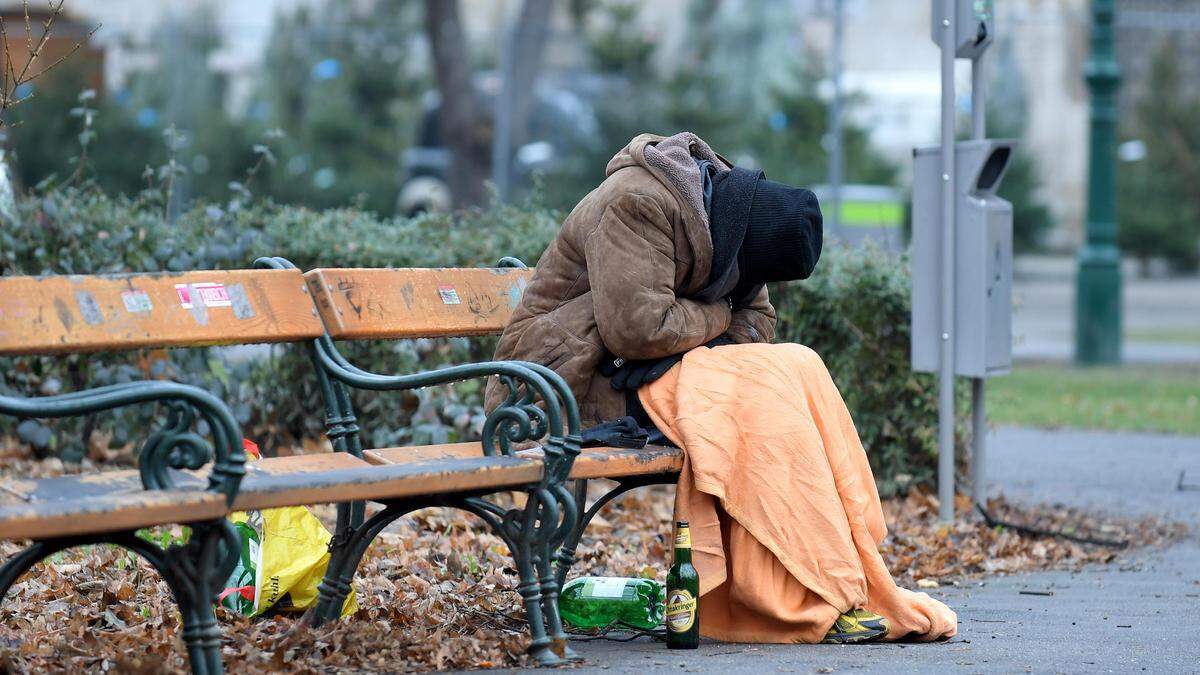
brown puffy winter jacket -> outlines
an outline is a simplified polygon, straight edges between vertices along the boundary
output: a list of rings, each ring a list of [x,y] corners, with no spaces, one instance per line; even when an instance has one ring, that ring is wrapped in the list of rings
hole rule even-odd
[[[770,342],[774,337],[775,313],[765,289],[749,305],[732,312],[725,299],[706,304],[689,298],[707,286],[713,253],[699,170],[693,157],[707,159],[724,168],[730,165],[697,136],[685,132],[666,138],[648,133],[637,136],[608,163],[605,181],[582,200],[566,218],[559,233],[538,261],[536,271],[497,346],[496,360],[528,360],[548,366],[564,378],[576,396],[585,427],[625,415],[625,397],[597,372],[605,346],[615,355],[630,360],[659,358],[685,352],[727,332],[737,342]],[[487,388],[487,407],[490,411],[502,401],[503,389],[494,378]]]

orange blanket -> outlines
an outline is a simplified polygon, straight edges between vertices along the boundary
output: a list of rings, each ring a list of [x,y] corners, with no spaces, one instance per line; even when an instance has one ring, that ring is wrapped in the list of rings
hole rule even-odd
[[[841,612],[863,607],[890,619],[889,639],[912,638],[930,640],[956,635],[956,614],[934,598],[897,587],[877,550],[887,532],[874,478],[846,406],[820,357],[808,347],[792,344],[749,344],[691,350],[679,366],[638,392],[643,405],[666,436],[686,451],[686,457],[676,494],[675,517],[690,522],[694,549],[693,558],[700,577],[700,621],[702,634],[722,641],[819,643]]]

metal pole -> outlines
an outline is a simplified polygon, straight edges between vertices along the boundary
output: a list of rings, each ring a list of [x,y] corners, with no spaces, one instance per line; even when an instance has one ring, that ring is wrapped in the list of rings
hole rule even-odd
[[[955,42],[956,0],[941,0],[943,11],[941,50],[941,154],[942,176],[941,297],[941,337],[938,417],[939,427],[938,490],[940,504],[939,517],[943,523],[954,519],[955,473],[955,271],[955,72]]]
[[[972,498],[974,503],[985,504],[987,496],[986,483],[987,479],[986,466],[986,432],[985,383],[984,378],[972,378],[972,442],[971,465]]]
[[[984,378],[972,378],[971,386],[972,426],[971,477],[973,502],[983,504],[986,500],[986,432],[985,383]],[[986,82],[984,66],[984,53],[980,53],[972,62],[972,124],[971,135],[972,139],[979,140],[986,138]]]
[[[1121,287],[1120,252],[1116,244],[1115,149],[1118,117],[1117,96],[1120,80],[1120,69],[1115,54],[1114,36],[1115,4],[1113,0],[1092,0],[1093,17],[1091,55],[1085,66],[1085,78],[1091,93],[1090,148],[1086,242],[1079,252],[1077,277],[1075,355],[1076,362],[1082,365],[1115,364],[1121,361]]]
[[[972,119],[971,138],[975,140],[981,140],[986,138],[986,88],[984,64],[985,53],[980,53],[972,62],[972,101],[971,105]]]
[[[842,210],[842,188],[844,180],[844,167],[845,157],[844,148],[843,115],[844,99],[842,82],[843,64],[844,0],[833,0],[834,13],[833,20],[833,36],[830,63],[833,93],[828,122],[830,133],[829,163],[828,167],[831,203],[831,208],[826,211],[828,224],[832,233],[839,233],[841,224],[840,218]]]

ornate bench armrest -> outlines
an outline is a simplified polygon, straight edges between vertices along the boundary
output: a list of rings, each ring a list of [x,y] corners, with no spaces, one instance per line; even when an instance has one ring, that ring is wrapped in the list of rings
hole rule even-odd
[[[167,426],[152,434],[142,447],[138,463],[143,485],[146,489],[167,489],[174,486],[169,469],[199,469],[212,459],[214,463],[209,475],[208,489],[223,494],[231,504],[245,472],[240,428],[227,406],[209,392],[194,386],[162,381],[140,381],[101,387],[49,397],[27,398],[0,396],[0,414],[22,417],[53,418],[80,416],[127,406],[161,401],[169,407]],[[211,447],[192,427],[198,416],[209,424],[212,437]]]
[[[483,451],[489,456],[497,453],[512,454],[512,443],[545,438],[542,457],[544,468],[538,502],[543,510],[537,518],[546,518],[553,523],[545,536],[550,550],[556,550],[565,540],[577,521],[579,512],[573,496],[566,486],[574,460],[580,452],[580,420],[576,401],[565,381],[550,369],[539,364],[519,361],[495,361],[449,367],[410,375],[390,376],[371,373],[349,363],[340,353],[331,339],[327,335],[317,340],[314,350],[321,367],[334,379],[352,387],[370,390],[405,390],[487,376],[499,376],[509,391],[505,401],[488,415],[483,432]],[[535,394],[541,398],[545,406],[544,410],[535,405]],[[565,429],[562,413],[564,407],[566,412]]]
[[[579,450],[579,413],[574,397],[566,383],[557,374],[541,365],[518,361],[494,361],[460,365],[407,375],[385,375],[369,372],[351,364],[337,349],[331,338],[324,337],[317,340],[315,351],[320,364],[332,378],[354,388],[378,391],[401,391],[489,376],[498,376],[508,389],[509,394],[504,402],[488,414],[483,431],[484,454],[512,454],[513,443],[545,438],[546,484],[562,484],[569,476],[571,465]],[[535,404],[539,397],[545,408]]]

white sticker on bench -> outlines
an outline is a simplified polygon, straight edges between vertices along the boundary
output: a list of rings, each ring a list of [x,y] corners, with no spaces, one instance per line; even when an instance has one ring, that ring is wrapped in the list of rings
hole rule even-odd
[[[140,313],[151,312],[153,309],[153,304],[147,292],[142,290],[132,290],[122,292],[121,295],[126,310],[131,313]]]
[[[440,285],[438,288],[438,292],[444,305],[457,305],[461,302],[458,294],[455,288],[449,285]]]

